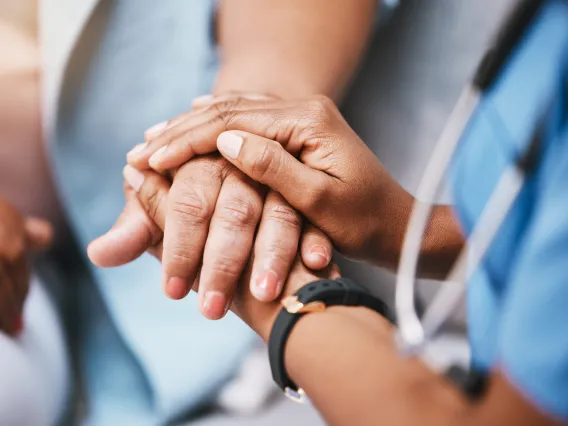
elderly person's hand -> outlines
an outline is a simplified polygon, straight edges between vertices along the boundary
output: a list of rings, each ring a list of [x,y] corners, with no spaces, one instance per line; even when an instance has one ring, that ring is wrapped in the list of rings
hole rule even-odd
[[[23,327],[23,307],[28,292],[29,284],[28,254],[33,250],[42,249],[48,246],[52,239],[53,231],[49,223],[40,219],[22,216],[6,201],[0,198],[0,331],[13,335],[19,334]]]
[[[162,258],[165,291],[171,298],[178,299],[185,297],[198,278],[200,282],[199,300],[200,307],[205,316],[211,319],[221,318],[228,309],[240,277],[248,261],[254,243],[254,263],[252,271],[251,291],[261,301],[272,301],[280,294],[300,243],[303,261],[313,269],[322,269],[328,265],[332,256],[332,245],[324,234],[308,224],[303,224],[301,216],[277,193],[268,191],[217,154],[194,158],[190,163],[176,166],[168,204],[167,227],[161,243],[162,232],[152,220],[153,212],[145,214],[127,189],[127,206],[112,231],[89,246],[89,255],[92,261],[100,266],[116,266],[132,261],[150,247]],[[125,167],[125,178],[132,190],[139,191],[144,181],[144,174],[131,167]],[[152,129],[145,134],[148,142],[167,130],[163,125]],[[147,164],[137,164],[140,170],[147,168]]]
[[[341,252],[356,259],[367,260],[386,267],[395,268],[400,255],[401,245],[414,198],[397,184],[380,162],[344,120],[334,103],[326,97],[316,97],[301,101],[251,100],[236,96],[228,99],[213,100],[210,107],[179,117],[168,130],[153,139],[129,161],[136,166],[148,163],[158,172],[178,166],[196,156],[219,150],[225,158],[253,179],[268,186],[280,194],[312,223],[328,235]],[[446,223],[453,223],[450,207],[440,207],[435,211],[424,243],[422,260],[427,264],[430,256],[446,261],[430,265],[424,273],[430,276],[442,275],[455,257],[455,246],[463,243],[457,226],[446,227]],[[440,245],[438,240],[437,229],[447,229],[453,235]]]
[[[247,265],[239,281],[239,285],[234,288],[229,308],[266,341],[269,336],[274,321],[281,307],[278,300],[268,302],[261,302],[251,293],[253,274],[252,270],[254,258],[248,260]],[[163,176],[153,171],[143,171],[144,180],[136,190],[125,186],[127,198],[131,201],[136,202],[138,207],[146,212],[152,220],[157,229],[161,232],[166,227],[169,208],[169,200],[172,195],[170,181]],[[326,278],[334,279],[341,277],[337,265],[331,264],[319,271],[314,271],[307,268],[298,255],[293,261],[282,288],[282,297],[293,294],[305,285],[316,280]],[[153,254],[160,259],[161,255],[161,246],[159,242],[153,248]],[[201,292],[202,281],[198,278],[194,281],[193,290]]]

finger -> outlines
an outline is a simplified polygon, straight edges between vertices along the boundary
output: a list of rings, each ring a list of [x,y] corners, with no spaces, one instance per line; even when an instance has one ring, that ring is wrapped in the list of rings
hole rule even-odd
[[[144,136],[147,143],[159,137],[167,130],[174,127],[183,122],[189,117],[193,116],[215,103],[224,102],[237,98],[243,98],[251,101],[272,100],[278,99],[275,96],[266,94],[267,95],[234,91],[230,91],[222,94],[223,95],[205,95],[195,98],[192,103],[192,109],[170,120],[167,120],[154,125],[145,131]]]
[[[214,114],[212,111],[190,111],[169,121],[161,123],[151,128],[145,132],[145,142],[134,147],[131,151],[127,153],[127,162],[131,165],[139,170],[149,169],[149,158],[157,151],[164,146],[176,135],[180,134],[208,121],[213,118]]]
[[[0,241],[3,241],[0,245],[0,261],[4,261],[9,264],[15,262],[27,253],[27,244],[25,232],[22,228],[23,223],[19,221],[15,223],[10,223],[6,226],[2,226],[0,230]]]
[[[324,193],[332,183],[332,177],[320,171],[315,170],[303,164],[284,149],[280,143],[255,135],[240,131],[231,131],[220,134],[217,145],[222,155],[251,178],[268,186],[283,196],[288,203],[308,217],[314,213],[314,209],[325,195]]]
[[[200,308],[205,317],[212,319],[220,319],[226,314],[232,300],[241,275],[249,259],[254,239],[254,234],[262,212],[263,196],[260,186],[238,171],[234,169],[233,173],[229,174],[223,183],[211,223],[204,252],[199,284],[199,296]]]
[[[141,256],[144,252],[162,240],[163,232],[148,216],[140,203],[132,186],[126,185],[124,189],[126,204],[124,209],[114,226],[107,233],[90,243],[87,250],[89,259],[96,265],[102,267],[115,267],[129,263]]]
[[[195,280],[201,260],[207,237],[210,221],[213,214],[223,179],[223,169],[220,162],[215,162],[209,157],[201,157],[181,167],[177,173],[168,196],[168,209],[166,215],[162,263],[165,291],[168,296],[173,299],[180,299],[186,296]]]
[[[21,309],[18,306],[14,292],[15,285],[3,265],[0,265],[0,330],[10,335],[17,333],[20,326]]]
[[[24,253],[20,258],[10,263],[4,264],[4,270],[9,277],[13,286],[12,290],[17,308],[21,312],[29,290],[29,281],[30,279],[29,274],[28,259]]]
[[[224,118],[224,111],[253,111],[288,105],[276,100],[254,101],[240,97],[228,99],[224,102],[216,103],[205,109],[184,114],[181,118],[174,119],[160,135],[144,144],[135,147],[126,157],[129,164],[140,170],[150,167],[159,172],[178,167],[195,156],[210,153],[216,151],[216,137],[227,129],[228,122]]]
[[[334,264],[331,264],[330,267],[330,271],[329,273],[330,279],[334,280],[338,279],[342,277],[341,271],[338,265]]]
[[[115,267],[127,264],[135,260],[143,254],[153,244],[154,236],[153,226],[149,222],[144,216],[141,208],[132,207],[138,202],[134,199],[127,202],[127,205],[117,220],[114,226],[105,234],[91,242],[87,249],[88,256],[92,263],[100,267],[106,268]]]
[[[29,247],[33,250],[44,250],[52,243],[54,232],[52,225],[47,221],[41,218],[29,217],[24,220],[24,228],[26,232]]]
[[[270,191],[265,202],[260,225],[255,243],[252,279],[250,280],[251,292],[256,299],[267,302],[272,301],[279,296],[298,251],[298,242],[300,238],[302,219],[298,212],[291,207],[277,192]]]
[[[137,201],[142,209],[157,228],[156,233],[151,245],[147,251],[159,260],[162,260],[163,248],[163,243],[162,239],[164,230],[168,205],[168,197],[171,186],[170,181],[163,176],[151,171],[147,171],[141,172],[128,165],[122,170],[126,180],[136,195]]]
[[[166,216],[167,212],[169,192],[172,184],[163,176],[153,171],[139,171],[128,165],[122,170],[125,179],[136,194],[136,196],[143,210],[146,214],[158,227],[162,232],[165,228]]]
[[[322,231],[310,224],[307,224],[303,231],[300,245],[301,247],[301,255],[303,263],[309,268],[313,270],[322,270],[328,266],[332,258],[333,252],[333,247],[331,241]]]

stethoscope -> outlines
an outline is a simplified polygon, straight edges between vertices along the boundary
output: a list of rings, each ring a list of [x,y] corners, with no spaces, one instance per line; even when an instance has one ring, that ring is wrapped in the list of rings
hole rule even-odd
[[[515,49],[543,6],[545,0],[521,0],[513,10],[492,46],[487,52],[470,84],[463,91],[434,150],[418,190],[405,237],[397,277],[395,303],[398,327],[397,334],[397,345],[404,355],[414,355],[422,353],[426,346],[438,333],[457,307],[464,296],[466,285],[480,264],[518,196],[528,175],[533,171],[538,161],[540,136],[538,132],[523,154],[503,172],[481,215],[442,286],[420,319],[415,306],[416,271],[422,240],[429,220],[432,207],[459,141],[476,113],[484,95],[492,89]]]

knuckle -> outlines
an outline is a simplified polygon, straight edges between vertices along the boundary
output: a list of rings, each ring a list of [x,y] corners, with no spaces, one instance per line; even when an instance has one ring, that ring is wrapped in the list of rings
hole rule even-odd
[[[234,199],[229,201],[223,202],[218,208],[218,215],[224,225],[229,228],[247,228],[256,227],[258,219],[258,207],[250,200],[242,199],[238,200]]]
[[[282,268],[285,265],[290,265],[297,253],[298,241],[296,240],[292,241],[288,244],[284,244],[279,240],[272,240],[267,244],[263,253],[259,253],[259,259],[269,259],[274,268],[274,266],[281,265]]]
[[[158,215],[160,207],[163,203],[165,194],[161,191],[156,188],[151,188],[147,194],[146,201],[144,204],[146,211],[150,218],[155,219]]]
[[[174,268],[178,267],[183,268],[183,272],[185,272],[181,274],[177,271],[176,275],[183,275],[188,273],[187,268],[193,265],[195,261],[194,257],[192,257],[190,253],[182,247],[177,247],[173,252],[167,259],[171,269],[172,265]]]
[[[316,95],[309,100],[307,104],[307,109],[313,113],[318,116],[327,116],[332,110],[335,106],[334,102],[326,96],[322,95]]]
[[[178,185],[182,188],[191,188],[193,184],[193,181],[189,181],[185,179],[187,174],[194,175],[198,169],[200,175],[205,176],[209,176],[211,180],[221,180],[226,170],[228,162],[223,157],[211,155],[198,157],[180,167],[179,172],[174,181],[173,189]]]
[[[200,195],[194,191],[190,193],[178,193],[170,199],[170,207],[171,211],[178,215],[185,221],[200,224],[206,223],[212,215],[212,208],[206,200],[204,196]]]
[[[295,230],[299,230],[301,228],[302,222],[301,216],[290,206],[286,204],[273,204],[266,207],[264,213],[264,218],[267,220],[276,222],[282,225]]]
[[[241,97],[237,97],[229,99],[214,104],[210,107],[215,114],[216,119],[220,120],[223,124],[226,130],[228,130],[236,115],[236,112],[242,104],[244,99]]]
[[[202,266],[207,269],[212,273],[216,275],[221,275],[226,277],[233,278],[236,280],[240,277],[243,265],[241,261],[237,258],[231,256],[223,255],[219,255],[209,264]]]
[[[280,167],[281,158],[277,155],[273,144],[269,143],[265,143],[262,150],[253,160],[251,167],[251,172],[253,179],[263,182],[268,175],[273,175],[277,174]]]
[[[333,126],[335,105],[332,100],[322,95],[318,95],[310,99],[306,104],[301,119],[303,131],[301,136],[305,139],[311,139],[319,137],[327,137],[330,130]]]

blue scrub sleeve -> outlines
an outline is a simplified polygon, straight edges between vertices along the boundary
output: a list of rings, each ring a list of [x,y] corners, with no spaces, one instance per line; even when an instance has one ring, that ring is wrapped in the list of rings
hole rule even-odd
[[[568,420],[568,132],[564,131],[553,143],[542,172],[540,190],[530,226],[526,231],[526,242],[521,250],[505,301],[499,333],[499,363],[511,381],[523,395],[545,412],[554,417]]]

